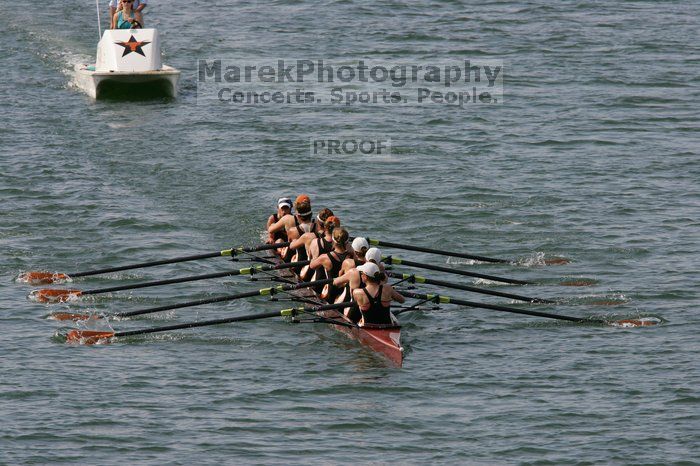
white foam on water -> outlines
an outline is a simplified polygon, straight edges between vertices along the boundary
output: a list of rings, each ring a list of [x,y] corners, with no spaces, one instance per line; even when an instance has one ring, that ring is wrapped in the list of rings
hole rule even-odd
[[[85,320],[81,320],[76,322],[77,327],[81,330],[99,331],[114,332],[114,330],[110,324],[108,319],[101,318],[95,310],[89,311],[90,317]]]
[[[468,259],[449,256],[446,261],[446,264],[453,265],[473,265],[483,263],[480,261],[475,260],[471,259]]]
[[[528,257],[517,260],[517,264],[522,266],[529,267],[542,266],[546,265],[545,260],[545,253],[538,251],[532,254]]]
[[[507,286],[516,285],[511,283],[506,283],[482,278],[478,278],[473,282],[475,285],[494,286]]]

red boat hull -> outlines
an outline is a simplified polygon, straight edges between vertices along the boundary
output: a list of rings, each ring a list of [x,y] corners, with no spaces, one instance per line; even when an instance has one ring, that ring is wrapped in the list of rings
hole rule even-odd
[[[371,327],[367,326],[363,327],[350,327],[342,325],[330,325],[336,330],[358,341],[381,355],[395,365],[401,367],[403,362],[404,350],[400,343],[401,329],[399,325],[391,326]],[[319,312],[324,317],[341,321],[355,325],[342,314],[335,310]]]
[[[319,313],[322,317],[338,321],[341,325],[328,324],[333,328],[376,352],[397,367],[401,367],[403,362],[404,350],[400,343],[401,328],[393,314],[391,319],[397,324],[392,326],[380,325],[369,325],[362,327],[358,327],[340,311],[336,310],[320,311]],[[313,299],[322,303],[322,301],[311,288],[304,288],[293,293],[307,299]],[[290,280],[298,281],[298,277],[288,270],[280,270],[279,275]],[[277,257],[275,261],[282,261]],[[341,324],[349,324],[350,326]]]

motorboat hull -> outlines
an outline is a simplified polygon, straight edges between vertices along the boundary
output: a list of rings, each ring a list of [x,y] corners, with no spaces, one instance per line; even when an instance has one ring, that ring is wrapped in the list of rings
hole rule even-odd
[[[94,99],[113,98],[120,98],[159,97],[174,98],[178,92],[180,71],[168,66],[164,65],[161,70],[131,72],[119,71],[95,71],[90,65],[80,64],[75,67],[77,86]]]

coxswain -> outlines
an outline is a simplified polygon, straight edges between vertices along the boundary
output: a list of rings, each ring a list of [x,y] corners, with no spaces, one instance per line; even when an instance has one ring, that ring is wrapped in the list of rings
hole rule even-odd
[[[268,239],[268,243],[271,244],[278,242],[287,242],[287,237],[286,230],[282,229],[271,229],[272,225],[279,223],[283,219],[288,217],[291,218],[292,203],[290,198],[284,197],[278,199],[277,206],[277,212],[271,215],[268,219],[267,223]]]
[[[382,324],[389,325],[394,324],[390,310],[390,305],[392,301],[404,304],[405,298],[400,294],[388,283],[382,283],[386,278],[375,263],[369,261],[357,268],[363,276],[366,283],[365,287],[353,290],[353,298],[357,305],[362,315],[359,324],[361,326],[369,324]]]
[[[277,214],[276,220],[272,222],[268,221],[268,225],[267,230],[270,235],[277,234],[284,234],[285,238],[287,238],[287,231],[293,228],[298,223],[297,216],[299,215],[291,215],[292,207],[292,201],[288,198],[281,198],[278,203],[282,201],[288,204],[289,208],[285,215],[281,215]],[[308,203],[310,211],[310,201],[307,195],[299,195],[296,204],[300,204],[299,200],[301,199],[304,203]],[[273,215],[269,218],[272,219]]]
[[[353,256],[347,245],[349,236],[347,230],[341,227],[337,227],[333,230],[332,237],[332,250],[315,258],[310,264],[310,268],[316,271],[315,279],[320,280],[329,278],[334,279],[340,275],[342,269],[353,266],[354,262]],[[343,289],[330,284],[323,287],[319,296],[332,304]]]

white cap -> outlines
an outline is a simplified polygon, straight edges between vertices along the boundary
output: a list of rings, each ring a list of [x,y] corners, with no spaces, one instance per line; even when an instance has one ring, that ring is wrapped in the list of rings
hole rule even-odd
[[[366,253],[365,254],[365,258],[367,262],[374,260],[378,265],[381,261],[381,257],[382,258],[380,249],[375,247],[371,247],[373,248],[368,249]]]
[[[367,262],[357,267],[357,270],[365,274],[366,275],[374,278],[376,275],[380,273],[380,270],[377,264],[371,262]]]
[[[290,198],[286,197],[283,197],[278,199],[278,207],[280,208],[285,206],[290,208],[291,210],[292,206],[292,202]]]
[[[361,237],[356,237],[352,242],[352,246],[353,250],[358,251],[362,250],[364,248],[369,248],[369,244],[367,240],[365,238]]]

